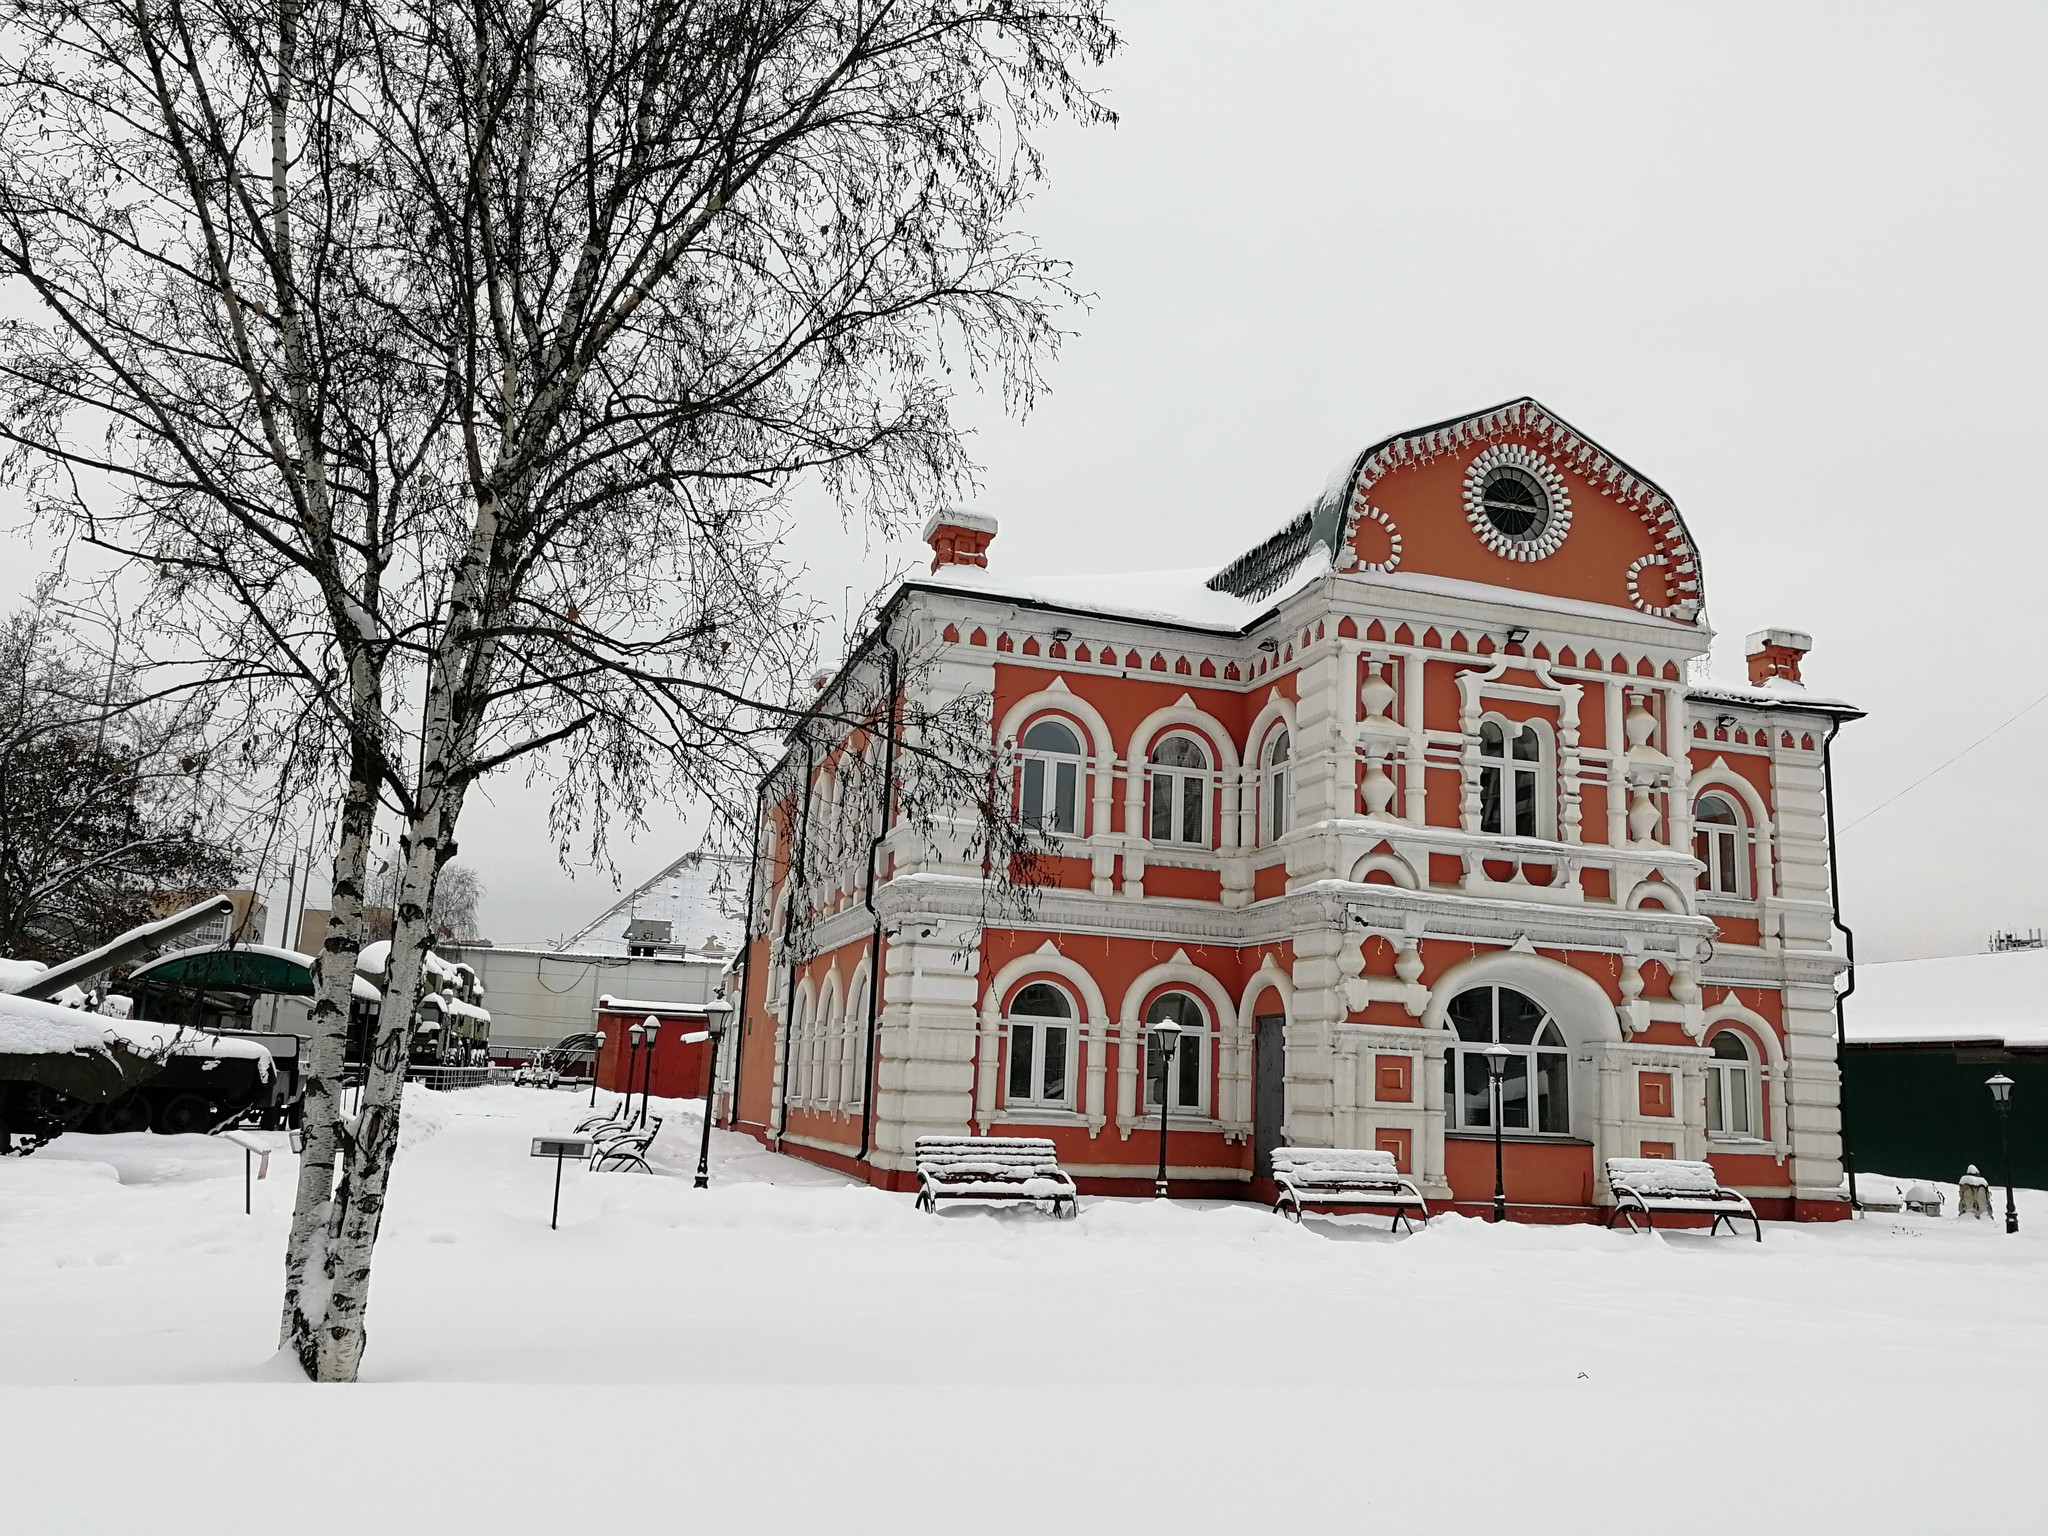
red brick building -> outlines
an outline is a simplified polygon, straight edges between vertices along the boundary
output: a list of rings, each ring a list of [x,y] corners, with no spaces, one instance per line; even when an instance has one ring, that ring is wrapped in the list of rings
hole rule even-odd
[[[1148,1192],[1162,1091],[1168,1095],[1170,1171],[1176,1194],[1264,1196],[1267,1153],[1277,1144],[1385,1147],[1433,1198],[1480,1210],[1493,1192],[1493,1135],[1482,1051],[1504,1046],[1507,1199],[1520,1219],[1586,1219],[1605,1202],[1604,1156],[1704,1156],[1767,1217],[1842,1217],[1827,770],[1833,733],[1859,712],[1800,686],[1807,636],[1775,629],[1750,637],[1748,685],[1712,685],[1695,676],[1710,642],[1699,550],[1673,502],[1655,483],[1528,399],[1374,443],[1289,524],[1221,570],[1010,582],[990,563],[994,520],[961,511],[932,519],[933,570],[894,591],[868,644],[819,695],[844,718],[881,649],[936,658],[916,674],[922,706],[983,695],[1014,809],[1050,838],[1049,883],[1027,921],[990,920],[972,851],[908,836],[887,793],[865,810],[843,787],[879,750],[863,733],[805,737],[784,765],[809,794],[768,793],[749,924],[735,1119],[776,1148],[903,1189],[917,1134],[1045,1134],[1087,1191]],[[1143,1070],[1144,1029],[1162,1017],[1184,1024],[1187,1042],[1164,1085]],[[799,838],[821,849],[836,828],[835,857],[787,879]]]

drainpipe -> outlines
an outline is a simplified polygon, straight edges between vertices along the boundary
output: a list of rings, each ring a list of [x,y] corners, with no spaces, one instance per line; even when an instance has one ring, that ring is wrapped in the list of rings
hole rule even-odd
[[[1837,826],[1834,802],[1831,757],[1832,743],[1842,721],[1832,718],[1822,746],[1825,804],[1828,827],[1828,856],[1832,921],[1844,936],[1848,963],[1848,986],[1835,994],[1838,1046],[1838,1112],[1843,1159],[1852,1210],[1861,1210],[1855,1165],[1849,1149],[1846,1056],[1846,1036],[1842,1003],[1856,990],[1855,934],[1842,918],[1837,862]]]
[[[799,963],[791,940],[798,900],[807,896],[800,888],[807,853],[808,831],[813,800],[814,748],[807,731],[804,738],[805,770],[801,786],[803,807],[787,881],[788,904],[785,920],[785,943],[792,949],[788,967],[783,1026],[783,1068],[779,1088],[778,1123],[773,1137],[779,1143],[787,1129],[788,1091],[791,1077],[796,984]]]
[[[880,827],[869,848],[864,904],[872,920],[869,960],[870,972],[864,1040],[862,1120],[860,1143],[856,1161],[865,1161],[870,1154],[874,1117],[874,1098],[879,996],[882,984],[881,967],[883,928],[874,900],[880,851],[892,827],[895,751],[899,723],[900,654],[892,644],[884,641],[890,659]]]
[[[761,835],[770,776],[765,776],[757,788],[755,821],[750,850],[749,882],[743,918],[743,938],[739,968],[738,1009],[730,1095],[726,1125],[729,1129],[736,1123],[746,1031],[747,992],[753,967],[751,961],[752,921],[758,889],[758,876],[762,862]],[[711,1106],[707,1104],[705,1113],[710,1114]]]

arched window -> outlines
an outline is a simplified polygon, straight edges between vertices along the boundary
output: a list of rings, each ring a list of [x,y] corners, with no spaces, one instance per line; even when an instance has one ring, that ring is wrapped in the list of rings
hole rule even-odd
[[[1155,842],[1207,846],[1206,815],[1210,785],[1209,760],[1204,748],[1189,736],[1173,735],[1155,744],[1150,756],[1151,774],[1150,838]]]
[[[1465,991],[1452,1001],[1447,1014],[1458,1041],[1446,1055],[1446,1106],[1451,1130],[1491,1130],[1491,1092],[1486,1051],[1495,1043],[1506,1049],[1501,1096],[1503,1130],[1563,1135],[1570,1132],[1568,1051],[1560,1027],[1539,1003],[1512,988],[1487,986]]]
[[[812,1099],[819,1108],[831,1108],[838,1078],[837,1054],[840,1041],[838,1008],[835,1000],[828,994],[822,1000],[812,1027]]]
[[[1085,761],[1078,736],[1067,723],[1048,717],[1035,723],[1024,733],[1020,814],[1024,825],[1052,833],[1071,834],[1078,833],[1080,790]]]
[[[853,991],[849,1000],[845,1021],[847,1039],[846,1072],[843,1081],[842,1102],[856,1110],[863,1106],[865,1085],[867,1026],[867,982],[864,976]]]
[[[1530,837],[1539,836],[1539,788],[1543,752],[1542,737],[1534,725],[1524,724],[1511,731],[1491,718],[1480,725],[1480,824],[1482,832]]]
[[[1272,733],[1266,749],[1264,767],[1264,801],[1265,841],[1269,844],[1276,843],[1290,827],[1290,775],[1291,741],[1289,730],[1282,728]]]
[[[1147,1029],[1140,1056],[1146,1106],[1156,1112],[1160,1102],[1160,1084],[1151,1061],[1145,1057],[1149,1046],[1149,1026],[1163,1022],[1177,1023],[1182,1029],[1170,1065],[1172,1085],[1169,1111],[1200,1115],[1207,1110],[1208,1065],[1213,1049],[1208,1013],[1196,998],[1185,992],[1176,991],[1162,994],[1147,1008],[1144,1019]]]
[[[1017,991],[1008,1009],[1009,1056],[1006,1099],[1007,1105],[1065,1109],[1071,1107],[1071,1073],[1074,1007],[1064,992],[1050,983],[1034,982]]]
[[[802,1103],[809,1098],[809,1017],[811,1010],[807,996],[799,991],[794,1002],[794,1014],[788,1036],[784,1076],[786,1097],[789,1102]]]
[[[1729,796],[1716,793],[1704,795],[1699,801],[1694,812],[1694,854],[1705,866],[1700,878],[1700,889],[1713,893],[1737,896],[1745,894],[1747,869],[1745,828],[1740,814]]]
[[[1758,1120],[1755,1110],[1755,1088],[1757,1075],[1747,1042],[1737,1031],[1723,1030],[1712,1037],[1706,1073],[1707,1129],[1710,1137],[1751,1138]]]

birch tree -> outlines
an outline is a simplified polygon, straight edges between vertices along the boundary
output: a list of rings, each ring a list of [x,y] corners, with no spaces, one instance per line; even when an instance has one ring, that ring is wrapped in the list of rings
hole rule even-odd
[[[361,883],[360,844],[380,796],[399,834],[395,940],[358,1117],[308,1096],[308,1147],[288,1258],[283,1338],[313,1378],[353,1379],[362,1357],[372,1258],[393,1171],[407,1050],[439,882],[476,783],[520,765],[553,776],[557,835],[593,848],[657,794],[698,797],[729,831],[751,821],[752,779],[804,707],[814,628],[799,602],[787,518],[798,487],[820,489],[850,514],[892,527],[964,488],[971,469],[950,402],[955,378],[1028,408],[1073,292],[1063,269],[1014,228],[1040,170],[1034,139],[1053,118],[1107,119],[1077,76],[1116,46],[1095,0],[752,0],[480,0],[198,15],[187,0],[118,5],[119,45],[184,67],[196,119],[219,119],[216,54],[238,67],[246,132],[223,136],[217,168],[183,184],[192,205],[320,211],[318,303],[303,259],[281,277],[272,220],[247,220],[237,239],[268,276],[261,316],[208,252],[205,219],[183,220],[198,297],[168,278],[217,354],[251,378],[237,326],[264,328],[277,361],[235,419],[236,454],[267,487],[225,517],[222,548],[263,550],[277,591],[251,590],[212,564],[187,582],[212,602],[258,614],[289,662],[234,632],[247,676],[318,692],[346,766],[337,875]],[[122,458],[162,454],[159,421],[13,363],[17,394],[54,422],[113,415]],[[983,761],[929,755],[985,827],[992,870],[1007,875],[1014,836]],[[138,549],[169,570],[192,497],[159,495],[153,480],[125,491]],[[330,347],[330,382],[365,358],[378,407],[300,389],[293,314]],[[160,91],[131,108],[145,137],[184,142]],[[79,460],[61,430],[14,427],[39,462]],[[18,270],[35,270],[45,225],[17,214]],[[341,483],[355,493],[338,559],[326,551]],[[303,428],[262,425],[302,397],[320,403]],[[253,162],[268,167],[269,202],[233,191]],[[18,123],[46,124],[48,104],[17,89]],[[929,734],[900,709],[889,728],[910,742]],[[96,358],[90,321],[73,350]],[[188,315],[144,326],[175,334]]]

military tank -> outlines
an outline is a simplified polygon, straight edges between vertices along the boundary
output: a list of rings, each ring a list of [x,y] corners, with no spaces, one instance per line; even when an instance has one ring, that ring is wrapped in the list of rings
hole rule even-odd
[[[14,977],[11,990],[0,990],[0,1154],[25,1155],[66,1131],[190,1133],[214,1131],[272,1107],[285,1087],[268,1050],[259,1043],[174,1024],[142,1021],[64,1004],[84,1000],[77,983],[154,950],[216,919],[232,906],[223,897],[133,930],[101,948],[44,971]]]

